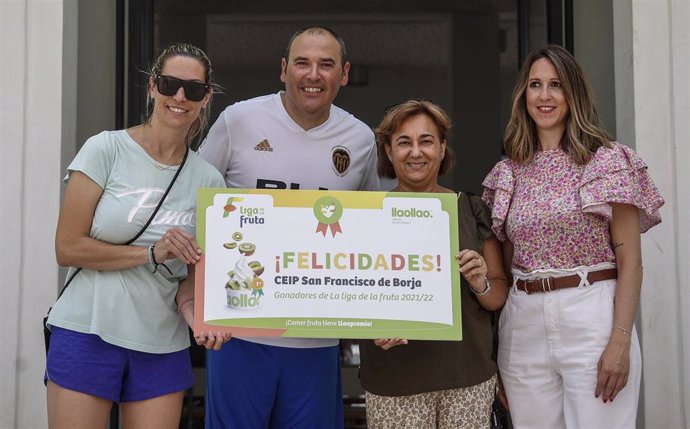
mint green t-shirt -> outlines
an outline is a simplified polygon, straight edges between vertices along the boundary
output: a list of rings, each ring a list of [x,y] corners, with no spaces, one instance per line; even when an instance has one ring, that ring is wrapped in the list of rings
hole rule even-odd
[[[187,325],[176,311],[175,298],[179,282],[187,276],[187,265],[176,259],[165,262],[174,275],[162,269],[153,274],[151,265],[147,264],[128,269],[109,271],[85,269],[78,273],[63,295],[53,307],[48,321],[50,325],[85,333],[96,334],[108,343],[134,350],[152,353],[167,353],[181,350],[189,346]],[[80,171],[92,179],[104,190],[95,211],[90,236],[99,240],[117,244],[127,242],[144,226],[179,167],[159,165],[124,130],[103,132],[87,140],[68,168],[69,172]],[[224,179],[219,172],[195,153],[190,152],[185,165],[162,206],[147,229],[132,245],[147,246],[156,241],[171,227],[180,227],[194,235],[196,222],[196,190],[201,187],[225,187]]]

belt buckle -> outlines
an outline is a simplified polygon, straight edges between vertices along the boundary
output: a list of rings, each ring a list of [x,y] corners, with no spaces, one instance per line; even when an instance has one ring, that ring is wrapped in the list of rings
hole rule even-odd
[[[542,292],[552,291],[551,278],[544,278],[540,279],[541,282]],[[549,288],[547,290],[546,286],[547,287]]]

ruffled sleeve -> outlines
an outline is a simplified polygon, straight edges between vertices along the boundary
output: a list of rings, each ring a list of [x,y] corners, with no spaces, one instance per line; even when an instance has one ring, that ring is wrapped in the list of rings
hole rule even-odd
[[[584,169],[582,180],[579,189],[579,196],[583,212],[600,214],[610,220],[612,216],[612,209],[609,203],[622,203],[634,205],[639,208],[640,231],[645,232],[662,221],[658,210],[665,203],[648,173],[646,164],[633,150],[614,141],[612,148],[600,147]]]
[[[484,180],[482,184],[484,188],[482,199],[488,206],[491,210],[491,215],[492,221],[491,228],[493,232],[500,241],[506,241],[505,223],[513,194],[515,180],[511,165],[511,161],[507,160],[503,160],[496,164]]]

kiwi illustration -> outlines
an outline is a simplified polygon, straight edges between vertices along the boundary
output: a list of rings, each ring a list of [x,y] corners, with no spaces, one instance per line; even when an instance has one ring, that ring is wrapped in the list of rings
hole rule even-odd
[[[255,275],[259,276],[264,272],[264,268],[259,261],[252,261],[248,263],[248,266],[253,270]]]
[[[225,288],[228,289],[239,290],[241,289],[240,285],[237,281],[233,280],[230,280],[226,283]]]
[[[239,252],[245,256],[249,256],[253,255],[256,249],[256,246],[252,243],[241,243],[238,248]]]

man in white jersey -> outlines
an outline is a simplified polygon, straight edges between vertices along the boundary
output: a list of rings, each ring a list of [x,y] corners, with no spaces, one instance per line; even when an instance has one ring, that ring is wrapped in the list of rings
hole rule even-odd
[[[284,91],[239,102],[227,108],[212,126],[199,154],[224,174],[226,186],[234,188],[365,190],[379,190],[379,182],[376,173],[376,145],[370,128],[350,114],[332,104],[341,86],[347,85],[350,64],[346,60],[345,43],[332,30],[322,27],[309,27],[296,32],[290,40],[281,65],[281,80],[286,86]],[[219,351],[210,351],[207,356],[206,428],[343,428],[343,416],[338,341],[329,339],[261,338],[234,338]]]

